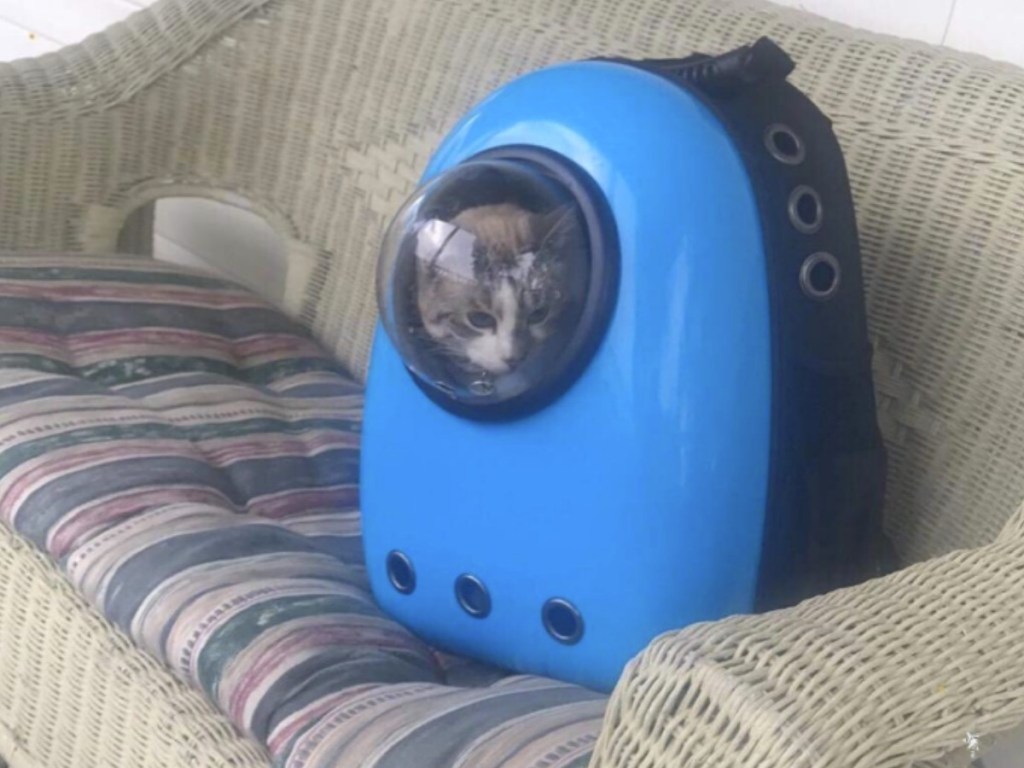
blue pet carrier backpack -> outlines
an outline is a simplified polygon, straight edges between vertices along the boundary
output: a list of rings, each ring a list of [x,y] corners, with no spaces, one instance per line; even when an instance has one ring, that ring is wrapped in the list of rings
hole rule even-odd
[[[454,126],[429,163],[420,186],[393,221],[383,244],[378,285],[383,330],[375,338],[368,383],[362,473],[365,546],[373,592],[387,611],[433,644],[508,668],[554,676],[608,690],[629,658],[661,632],[703,620],[780,606],[864,578],[877,570],[885,458],[877,429],[856,225],[843,157],[826,117],[786,79],[793,62],[768,39],[720,56],[638,61],[603,59],[563,64],[522,76],[489,96]],[[488,248],[523,221],[557,221],[559,235],[497,258]]]

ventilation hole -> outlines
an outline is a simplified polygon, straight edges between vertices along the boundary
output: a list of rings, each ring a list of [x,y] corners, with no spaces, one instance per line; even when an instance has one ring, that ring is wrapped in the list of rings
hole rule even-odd
[[[570,602],[561,598],[553,598],[545,603],[542,610],[542,619],[545,629],[554,639],[563,644],[570,645],[577,643],[582,638],[584,627],[582,616],[576,607]]]
[[[402,594],[410,594],[416,589],[416,574],[411,561],[408,556],[396,550],[389,553],[386,560],[386,566],[388,578],[393,587]]]
[[[800,285],[805,295],[816,300],[826,300],[832,297],[838,290],[841,278],[840,267],[834,256],[824,252],[819,252],[807,257],[804,261],[800,271]]]
[[[836,275],[834,268],[830,265],[824,262],[819,262],[813,266],[810,272],[810,284],[813,290],[820,295],[831,291],[835,283]]]
[[[819,196],[813,188],[806,186],[800,186],[793,190],[789,198],[788,211],[791,222],[797,230],[805,234],[812,234],[820,229],[823,219],[823,210]]]
[[[485,618],[491,611],[491,598],[487,589],[481,580],[471,574],[463,574],[456,579],[455,586],[455,592],[458,603],[469,615],[475,618]]]
[[[774,124],[767,128],[765,134],[765,145],[774,158],[781,162],[793,165],[801,163],[805,156],[804,146],[800,138],[787,126],[780,124]]]

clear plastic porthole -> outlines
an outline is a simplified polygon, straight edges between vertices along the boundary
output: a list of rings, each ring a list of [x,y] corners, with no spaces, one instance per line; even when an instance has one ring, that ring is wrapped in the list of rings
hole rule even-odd
[[[582,371],[601,338],[614,300],[617,265],[613,227],[601,196],[577,168],[547,152],[506,150],[487,153],[449,169],[418,189],[395,217],[384,240],[378,275],[378,301],[385,329],[416,382],[440,405],[468,417],[511,417],[537,409],[561,394]]]

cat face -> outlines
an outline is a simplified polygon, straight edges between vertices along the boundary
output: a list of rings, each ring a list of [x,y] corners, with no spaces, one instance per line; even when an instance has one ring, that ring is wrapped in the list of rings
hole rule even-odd
[[[480,371],[501,376],[515,369],[536,348],[553,335],[567,302],[566,269],[561,253],[570,218],[565,210],[539,215],[505,203],[466,209],[449,223],[436,220],[429,221],[418,234],[416,303],[426,332],[450,360],[468,372]]]

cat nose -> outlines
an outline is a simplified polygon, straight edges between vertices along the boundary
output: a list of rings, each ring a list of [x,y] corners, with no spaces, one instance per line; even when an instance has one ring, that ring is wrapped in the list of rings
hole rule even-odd
[[[524,356],[522,353],[517,353],[510,355],[503,358],[503,362],[510,368],[514,367],[520,363],[523,360]]]

